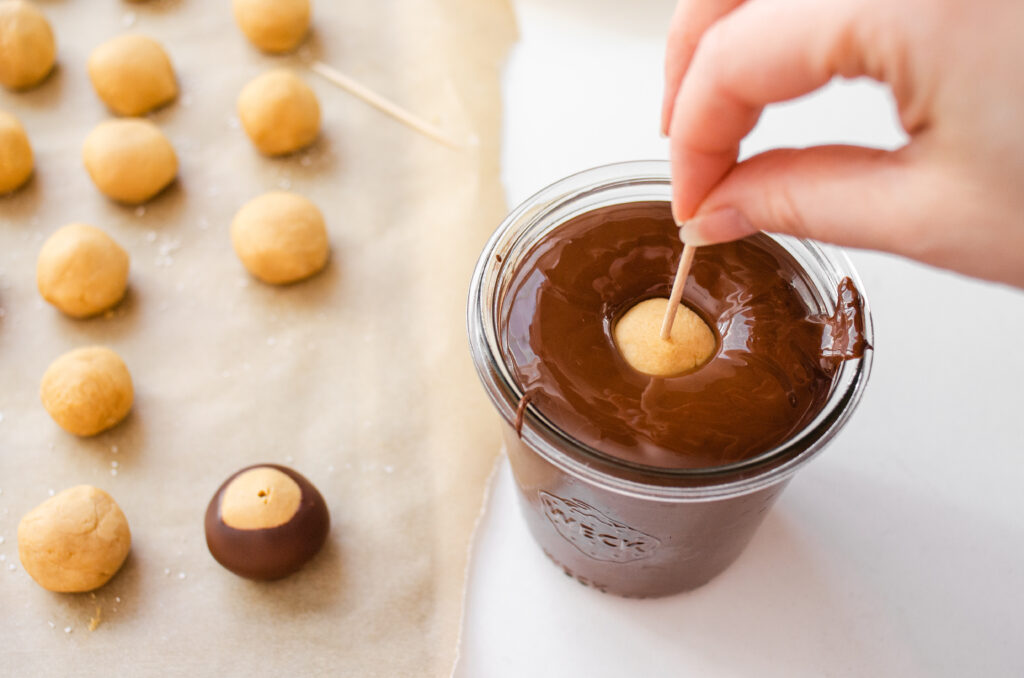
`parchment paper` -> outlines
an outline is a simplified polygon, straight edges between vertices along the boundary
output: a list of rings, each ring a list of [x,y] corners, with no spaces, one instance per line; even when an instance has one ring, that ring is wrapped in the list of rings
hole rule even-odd
[[[515,31],[505,0],[421,0],[314,4],[314,31],[300,55],[272,58],[255,52],[235,27],[227,1],[167,0],[145,3],[41,2],[58,38],[59,68],[44,85],[24,94],[0,93],[0,106],[21,118],[36,152],[37,172],[30,185],[0,202],[0,659],[0,675],[447,676],[454,661],[468,543],[499,442],[494,418],[469,363],[463,317],[469,274],[483,241],[505,213],[498,169],[499,67]],[[109,116],[89,85],[84,63],[94,45],[128,29],[151,35],[166,44],[183,90],[177,102],[153,115],[180,154],[180,180],[142,209],[118,206],[99,195],[81,165],[79,147],[93,125]],[[202,515],[213,492],[232,471],[257,461],[288,464],[307,476],[325,495],[333,521],[328,542],[322,553],[297,575],[276,583],[250,583],[222,569],[206,551]],[[129,518],[133,536],[132,554],[120,573],[94,595],[51,594],[36,585],[17,561],[16,530],[21,516],[54,492],[82,482],[110,491]],[[302,57],[319,58],[470,141],[461,153],[437,145],[305,71],[322,104],[323,133],[313,149],[284,159],[259,157],[238,126],[234,99],[247,80],[273,65],[301,66]],[[227,224],[244,201],[272,188],[296,189],[325,212],[333,251],[327,270],[307,282],[278,289],[249,278],[231,250]],[[35,287],[35,258],[44,238],[69,221],[86,221],[109,231],[132,255],[129,296],[109,317],[75,322],[41,301]],[[136,406],[124,424],[92,439],[78,439],[58,429],[38,402],[38,382],[50,361],[68,349],[97,343],[112,347],[123,356],[135,380]],[[89,632],[98,610],[103,621]]]

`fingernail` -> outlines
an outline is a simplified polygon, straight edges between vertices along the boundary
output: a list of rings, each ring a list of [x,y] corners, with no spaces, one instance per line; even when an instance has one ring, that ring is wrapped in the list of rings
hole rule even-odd
[[[736,240],[758,231],[746,218],[742,213],[733,208],[724,208],[708,213],[699,215],[685,222],[680,229],[680,239],[686,244],[697,247]]]
[[[685,244],[698,247],[710,244],[701,234],[699,230],[700,225],[699,220],[695,218],[683,224],[680,228],[679,236],[681,241]]]

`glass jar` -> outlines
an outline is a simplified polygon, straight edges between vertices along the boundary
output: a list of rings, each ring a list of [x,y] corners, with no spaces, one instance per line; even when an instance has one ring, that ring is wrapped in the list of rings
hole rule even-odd
[[[580,582],[606,592],[633,597],[662,596],[701,586],[728,567],[741,554],[765,515],[794,473],[825,447],[846,423],[862,396],[871,368],[873,349],[841,364],[823,409],[805,428],[783,443],[755,457],[723,466],[694,469],[637,468],[585,445],[553,426],[528,403],[518,412],[523,393],[512,372],[501,342],[507,310],[506,296],[514,273],[534,245],[576,216],[605,206],[635,202],[671,200],[668,162],[640,161],[614,164],[587,170],[559,181],[537,193],[513,210],[486,244],[473,275],[467,312],[471,352],[479,376],[502,421],[506,449],[517,485],[522,511],[533,537],[549,557]],[[771,235],[797,262],[806,278],[804,300],[811,309],[829,316],[835,311],[840,280],[848,276],[863,293],[862,283],[843,252],[808,240]],[[864,332],[869,348],[873,343],[873,326],[865,297]]]

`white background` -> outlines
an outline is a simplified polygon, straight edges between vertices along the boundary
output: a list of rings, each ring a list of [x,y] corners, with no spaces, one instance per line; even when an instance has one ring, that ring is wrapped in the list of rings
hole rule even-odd
[[[564,576],[534,545],[520,519],[506,461],[501,464],[471,564],[460,678],[674,676],[1024,676],[1024,397],[1024,294],[940,272],[890,256],[852,252],[874,313],[877,349],[874,372],[859,411],[833,445],[796,477],[737,564],[703,589],[665,599],[634,602],[600,594]],[[672,0],[517,0],[521,37],[506,72],[505,181],[511,206],[569,173],[609,161],[667,157],[667,143],[658,134],[664,36]],[[802,101],[770,109],[743,148],[746,155],[767,147],[841,141],[891,148],[904,141],[885,91],[869,83],[837,83]]]

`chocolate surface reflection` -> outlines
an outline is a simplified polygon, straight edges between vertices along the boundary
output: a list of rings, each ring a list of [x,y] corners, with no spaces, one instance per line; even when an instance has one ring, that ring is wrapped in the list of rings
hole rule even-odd
[[[702,315],[717,334],[718,346],[710,362],[691,372],[667,378],[648,377],[627,366],[614,345],[611,331],[619,315],[642,299],[669,294],[673,275],[682,247],[666,201],[612,205],[577,216],[537,244],[517,269],[505,300],[504,349],[513,372],[535,408],[554,425],[582,443],[627,462],[662,468],[700,468],[727,464],[755,456],[785,441],[813,419],[825,404],[840,362],[861,355],[864,349],[862,299],[851,281],[844,279],[839,288],[840,305],[831,317],[821,314],[816,296],[797,263],[783,248],[764,235],[698,250],[682,301]]]

